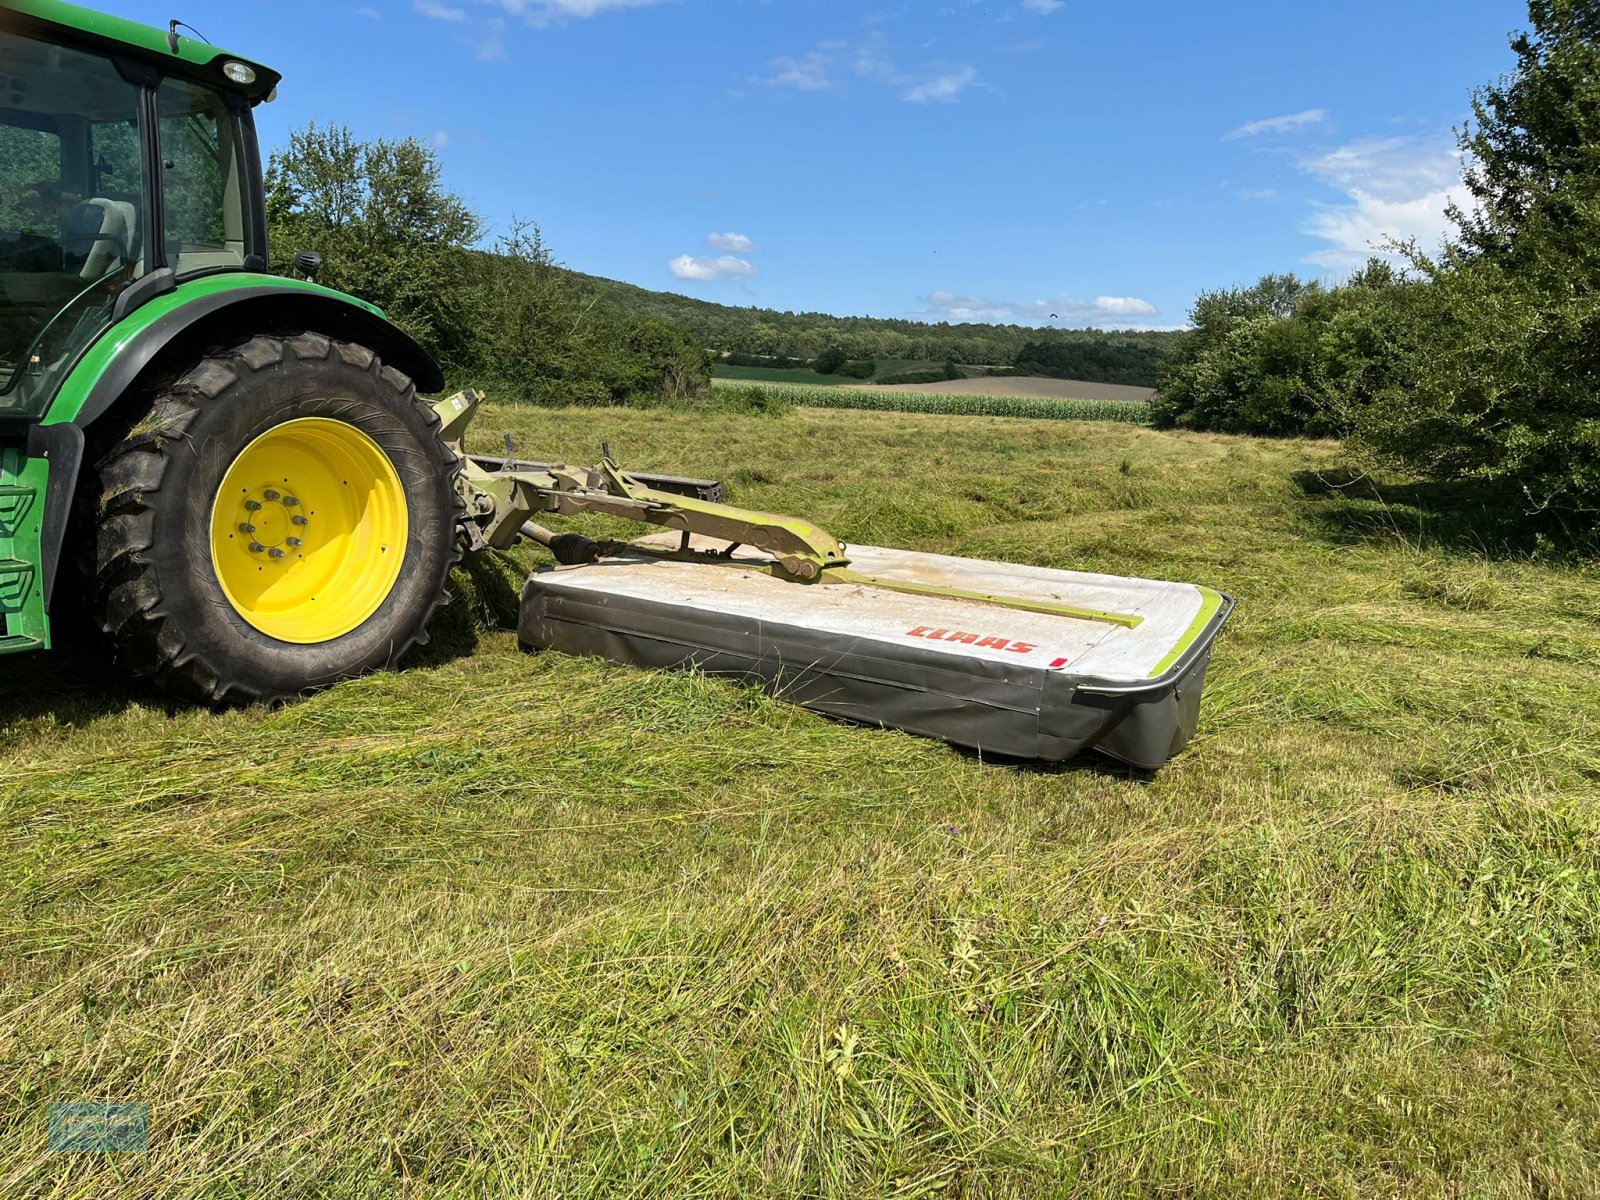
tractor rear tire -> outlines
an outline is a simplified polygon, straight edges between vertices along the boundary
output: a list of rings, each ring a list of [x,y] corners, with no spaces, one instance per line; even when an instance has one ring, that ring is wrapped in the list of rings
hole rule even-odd
[[[97,519],[94,593],[97,620],[124,665],[174,695],[215,705],[278,701],[395,664],[427,637],[428,622],[447,598],[447,575],[460,554],[455,530],[463,506],[455,484],[461,464],[438,437],[439,420],[408,379],[365,348],[310,332],[280,337],[260,336],[202,358],[161,394],[97,463],[101,493]]]

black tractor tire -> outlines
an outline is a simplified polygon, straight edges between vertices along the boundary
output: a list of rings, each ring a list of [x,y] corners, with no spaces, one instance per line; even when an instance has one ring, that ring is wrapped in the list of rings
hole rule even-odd
[[[215,705],[282,701],[360,674],[394,667],[412,647],[426,641],[429,620],[447,599],[448,572],[460,556],[456,527],[464,506],[455,484],[462,464],[439,438],[439,419],[404,374],[383,364],[371,350],[311,332],[259,337],[205,356],[159,393],[96,464],[100,494],[96,521],[93,593],[96,621],[126,668],[178,697]],[[220,585],[211,550],[212,505],[230,465],[259,435],[285,422],[306,417],[328,418],[353,425],[379,446],[398,474],[406,504],[407,543],[396,580],[376,610],[353,630],[325,641],[301,645],[272,638],[243,619]]]

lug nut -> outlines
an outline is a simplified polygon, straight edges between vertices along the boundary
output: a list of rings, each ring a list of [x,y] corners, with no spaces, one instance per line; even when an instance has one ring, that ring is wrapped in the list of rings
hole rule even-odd
[[[294,507],[298,505],[298,499],[292,496],[287,495],[283,497],[282,502],[286,507]]]
[[[291,518],[293,525],[302,526],[308,525],[308,518],[302,515],[296,515]]]
[[[303,545],[302,539],[292,536],[286,538],[286,544],[293,548],[297,548]]]
[[[274,547],[268,551],[269,557],[276,559],[281,559],[285,556],[285,552],[281,548]]]
[[[280,493],[273,489],[269,489],[264,492],[264,498],[268,501],[276,501],[280,499]]]
[[[247,534],[253,534],[256,530],[256,526],[250,523],[242,523],[239,527],[239,532]]]
[[[266,548],[261,544],[252,540],[248,548],[251,553],[259,553],[261,552]]]
[[[248,500],[244,503],[247,510],[252,512],[260,510],[262,506],[260,502],[253,500]]]

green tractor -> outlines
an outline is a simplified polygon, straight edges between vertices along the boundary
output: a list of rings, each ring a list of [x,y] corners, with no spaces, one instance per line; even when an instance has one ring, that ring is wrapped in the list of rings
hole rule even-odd
[[[417,393],[439,391],[444,381],[432,357],[373,306],[309,280],[269,276],[262,175],[252,110],[271,97],[280,77],[267,67],[209,45],[51,0],[8,0],[0,6],[0,575],[1,653],[49,647],[52,616],[63,597],[85,606],[127,668],[180,695],[213,703],[271,700],[394,663],[424,636],[458,554],[459,458],[439,437],[439,415]],[[296,265],[309,277],[318,265],[310,254]]]

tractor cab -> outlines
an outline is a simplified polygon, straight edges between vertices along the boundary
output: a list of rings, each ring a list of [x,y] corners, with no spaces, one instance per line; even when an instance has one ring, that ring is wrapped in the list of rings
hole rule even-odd
[[[118,318],[186,279],[210,273],[266,268],[259,163],[250,108],[277,81],[275,73],[184,39],[149,45],[156,30],[130,41],[123,22],[66,5],[44,1],[0,7],[0,419],[38,419],[81,354]]]

